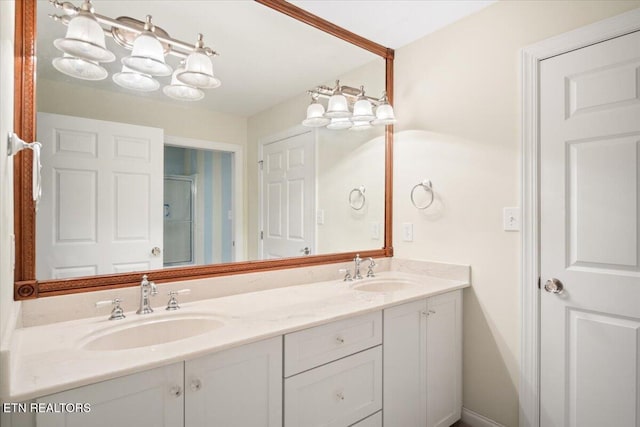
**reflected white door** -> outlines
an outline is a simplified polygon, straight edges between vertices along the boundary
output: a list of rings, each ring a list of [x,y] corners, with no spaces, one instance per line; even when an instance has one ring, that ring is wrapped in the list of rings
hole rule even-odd
[[[315,209],[315,138],[312,131],[302,133],[278,140],[263,146],[262,181],[261,195],[262,203],[262,259],[272,259],[308,255],[313,252],[315,237],[314,213]]]
[[[36,216],[37,236],[37,278],[63,278],[145,270],[162,268],[163,222],[163,129],[153,128],[44,113],[39,113],[37,136],[43,145],[42,156],[43,196]],[[160,252],[152,253],[155,246]]]
[[[541,66],[541,355],[541,427],[640,427],[640,308],[639,218],[640,102],[640,31],[542,61]],[[553,293],[554,287],[550,282],[546,292],[545,283],[554,277],[564,285],[562,293]]]

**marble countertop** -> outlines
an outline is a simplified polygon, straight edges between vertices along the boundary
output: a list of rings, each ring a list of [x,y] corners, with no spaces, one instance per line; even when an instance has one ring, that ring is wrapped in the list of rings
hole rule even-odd
[[[107,315],[16,329],[13,334],[10,352],[10,374],[6,401],[18,402],[180,361],[187,361],[207,354],[356,315],[447,292],[469,286],[468,280],[452,280],[427,275],[394,271],[386,271],[378,274],[376,278],[350,282],[334,280],[240,294],[184,303],[179,310],[168,312],[161,308],[150,314],[142,315],[127,311],[125,320],[109,321]],[[162,344],[121,350],[88,350],[82,347],[87,341],[112,329],[125,328],[129,325],[169,318],[201,315],[216,319],[224,325],[199,335]],[[372,292],[360,291],[355,287],[374,281],[386,280],[404,279],[416,284],[391,292]]]

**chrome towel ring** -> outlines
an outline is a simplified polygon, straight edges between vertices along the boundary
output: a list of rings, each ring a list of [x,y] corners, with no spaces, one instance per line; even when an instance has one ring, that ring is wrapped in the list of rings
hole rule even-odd
[[[425,179],[421,182],[415,185],[412,189],[410,195],[411,201],[414,206],[418,209],[422,210],[426,209],[431,206],[434,201],[434,193],[432,184],[430,180]],[[415,200],[415,191],[419,188],[423,189],[426,192],[430,194],[430,199],[427,204],[422,205],[418,205]]]
[[[366,190],[366,186],[362,185],[360,187],[352,189],[349,194],[349,203],[352,209],[356,210],[360,210],[364,207],[366,199],[364,194]]]

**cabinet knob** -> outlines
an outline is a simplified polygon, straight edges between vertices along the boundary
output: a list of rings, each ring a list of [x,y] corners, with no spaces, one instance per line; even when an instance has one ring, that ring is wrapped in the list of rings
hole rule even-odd
[[[180,397],[182,394],[182,388],[178,386],[171,387],[170,394],[176,397]]]
[[[202,387],[202,382],[198,379],[191,381],[191,387],[192,391],[199,391]]]

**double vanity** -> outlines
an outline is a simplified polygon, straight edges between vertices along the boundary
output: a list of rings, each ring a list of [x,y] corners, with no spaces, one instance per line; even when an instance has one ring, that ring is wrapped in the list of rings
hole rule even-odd
[[[90,403],[90,413],[37,413],[29,425],[46,426],[286,426],[349,426],[448,427],[461,417],[462,289],[469,286],[469,267],[390,259],[373,276],[348,282],[338,278],[213,298],[187,300],[187,295],[179,295],[179,310],[165,310],[164,296],[152,299],[154,312],[138,316],[125,308],[125,319],[109,320],[108,312],[99,317],[84,318],[15,329],[11,340],[9,394],[3,401],[48,403]],[[161,290],[178,289],[174,283],[158,285]],[[261,273],[265,281],[278,272]],[[184,288],[199,286],[185,281]],[[119,291],[133,293],[133,288]]]

